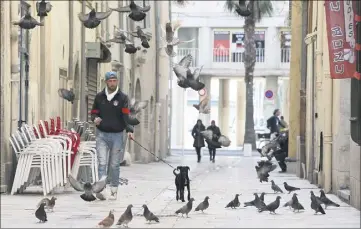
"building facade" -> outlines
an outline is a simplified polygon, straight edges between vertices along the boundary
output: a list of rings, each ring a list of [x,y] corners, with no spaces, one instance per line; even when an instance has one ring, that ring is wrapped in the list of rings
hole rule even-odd
[[[114,8],[127,5],[131,1],[51,1],[52,10],[44,20],[44,25],[31,30],[22,30],[10,22],[20,20],[26,9],[30,10],[32,16],[39,21],[36,10],[35,1],[1,1],[1,134],[1,146],[2,178],[10,176],[13,161],[12,152],[8,139],[21,123],[37,124],[39,120],[48,120],[52,117],[60,116],[64,123],[76,117],[84,121],[90,121],[89,113],[96,93],[104,88],[104,73],[111,70],[117,71],[120,77],[120,88],[132,98],[148,101],[148,105],[139,118],[142,123],[135,128],[135,138],[143,145],[161,157],[165,157],[169,150],[168,131],[170,94],[169,85],[170,66],[169,58],[159,52],[161,46],[160,27],[170,20],[169,10],[170,6],[168,1],[135,1],[139,5],[150,5],[151,9],[147,14],[146,19],[141,22],[134,22],[129,19],[126,14],[121,14],[115,11],[95,29],[85,29],[76,15],[80,12],[88,13],[93,7],[98,11],[105,11],[110,7]],[[114,27],[133,32],[138,25],[152,33],[149,49],[138,51],[135,55],[130,55],[124,52],[124,47],[115,43],[108,45],[103,42],[113,37]],[[132,156],[134,161],[149,162],[156,158],[130,142],[127,146]],[[76,98],[73,105],[58,96],[58,88],[73,89]],[[136,38],[135,45],[140,45],[140,41]]]
[[[290,138],[296,139],[297,136],[305,136],[304,147],[304,152],[299,140],[297,147],[297,159],[302,164],[299,168],[305,167],[305,171],[299,169],[298,174],[305,177],[312,183],[317,184],[328,192],[333,192],[356,208],[360,209],[360,146],[355,141],[355,137],[351,137],[352,130],[358,124],[350,122],[351,115],[351,100],[360,99],[359,95],[351,94],[352,83],[357,85],[357,80],[349,79],[331,79],[331,72],[329,55],[333,55],[328,46],[328,34],[325,11],[326,4],[332,3],[323,1],[314,1],[298,7],[305,9],[307,21],[303,26],[296,26],[292,24],[293,33],[302,34],[301,28],[307,28],[307,34],[304,38],[305,50],[299,46],[294,49],[300,51],[299,56],[306,56],[306,73],[304,78],[296,78],[294,84],[291,89],[291,93],[298,94],[298,102],[296,96],[291,98],[290,113],[298,114],[298,121],[289,123],[293,127],[305,121],[305,128],[300,127],[296,132],[290,134]],[[305,103],[306,110],[304,119],[299,105],[303,95],[296,91],[303,87],[301,81],[305,82]],[[292,14],[293,22],[302,24],[301,14]],[[291,61],[291,69],[301,67],[294,65]],[[331,1],[336,5],[343,1]],[[301,44],[294,42],[291,47]]]
[[[244,77],[245,71],[243,61],[244,57],[243,53],[244,19],[228,12],[224,8],[224,1],[189,1],[185,8],[179,7],[173,4],[172,9],[172,21],[180,21],[182,27],[176,32],[180,40],[190,40],[194,38],[194,42],[177,45],[178,60],[190,53],[194,57],[193,67],[203,67],[201,73],[201,79],[206,85],[207,92],[211,97],[211,114],[198,116],[198,112],[192,105],[199,102],[197,93],[187,89],[186,92],[176,84],[176,77],[173,76],[173,86],[174,90],[173,103],[178,105],[174,112],[172,127],[172,148],[178,148],[183,147],[192,148],[190,130],[197,118],[203,119],[205,125],[209,125],[211,119],[215,119],[224,134],[231,137],[233,147],[243,145],[245,114],[245,88]],[[273,2],[274,12],[272,16],[265,16],[256,26],[256,63],[254,75],[254,104],[255,110],[254,115],[256,128],[265,128],[265,120],[271,116],[275,108],[281,108],[286,120],[288,120],[288,88],[291,35],[287,20],[289,6],[287,1]],[[266,91],[270,91],[270,98],[265,97]]]

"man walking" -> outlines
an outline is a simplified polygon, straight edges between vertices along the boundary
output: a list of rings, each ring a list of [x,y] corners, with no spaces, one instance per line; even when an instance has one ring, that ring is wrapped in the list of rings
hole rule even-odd
[[[215,121],[213,120],[212,119],[211,124],[208,128],[207,126],[207,130],[212,130],[213,134],[212,142],[213,141],[218,142],[218,139],[221,135],[220,128],[215,125]],[[215,162],[216,148],[214,145],[208,143],[209,152],[210,156],[210,161]]]
[[[282,124],[279,119],[279,117],[281,113],[279,109],[275,109],[272,116],[267,120],[267,128],[270,129],[271,137],[270,137],[272,141],[276,136],[276,134],[278,134],[280,130],[280,126],[284,128],[285,128]]]
[[[126,126],[123,116],[129,113],[128,104],[128,96],[120,91],[118,87],[118,80],[116,72],[107,72],[105,75],[105,79],[106,85],[105,89],[97,94],[94,100],[94,103],[91,112],[91,119],[95,124],[97,128],[96,133],[96,147],[98,162],[98,176],[101,177],[109,175],[111,190],[111,195],[109,199],[117,200],[117,191],[119,183],[120,163],[124,157],[123,142],[123,133]],[[128,133],[128,138],[133,138],[132,134]],[[104,194],[103,192],[102,195],[96,195],[100,199]],[[107,174],[108,162],[109,164],[109,171]]]

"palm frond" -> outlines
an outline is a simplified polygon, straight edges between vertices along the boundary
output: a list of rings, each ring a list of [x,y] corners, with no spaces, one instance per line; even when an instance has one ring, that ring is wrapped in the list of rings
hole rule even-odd
[[[273,5],[271,0],[264,0],[262,1],[252,1],[254,5],[253,4],[253,9],[252,9],[254,17],[257,20],[255,21],[259,21],[265,16],[272,16],[273,12]]]
[[[236,2],[233,0],[226,0],[224,5],[224,9],[229,12],[232,13],[234,13],[236,8]]]

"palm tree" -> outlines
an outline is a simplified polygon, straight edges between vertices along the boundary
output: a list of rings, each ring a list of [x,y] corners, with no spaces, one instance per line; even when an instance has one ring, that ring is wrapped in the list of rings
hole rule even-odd
[[[256,139],[254,127],[254,123],[253,86],[253,76],[256,60],[255,28],[255,24],[261,20],[267,13],[270,17],[273,11],[273,6],[271,0],[255,1],[250,1],[246,7],[245,5],[245,1],[240,1],[226,0],[225,5],[226,10],[230,12],[234,13],[239,16],[250,15],[245,17],[244,26],[244,31],[245,35],[244,40],[245,49],[244,56],[245,78],[246,88],[246,107],[245,128],[244,143],[252,144],[252,148],[255,149],[256,147]],[[244,13],[247,9],[251,14],[243,13],[242,15],[242,9]]]

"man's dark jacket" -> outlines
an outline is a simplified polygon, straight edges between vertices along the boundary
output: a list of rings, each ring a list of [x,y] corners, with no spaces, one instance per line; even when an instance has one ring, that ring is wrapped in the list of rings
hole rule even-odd
[[[108,101],[106,95],[105,89],[98,93],[95,97],[93,105],[91,112],[91,119],[94,123],[95,117],[100,117],[102,120],[97,127],[100,131],[111,133],[116,133],[123,132],[126,126],[126,122],[124,121],[123,116],[129,114],[128,101],[128,96],[119,90],[115,95],[111,101]]]
[[[212,130],[214,137],[213,135],[212,141],[214,142],[218,142],[218,140],[221,135],[220,128],[216,126],[212,126],[212,125],[208,127],[207,126],[207,130]],[[208,143],[208,148],[210,149],[221,148],[219,147],[215,147],[214,144],[210,144],[206,139],[207,145]]]
[[[270,129],[271,134],[272,133],[276,133],[274,132],[278,133],[279,131],[279,125],[281,125],[282,127],[282,125],[279,120],[277,116],[274,116],[270,117],[267,121],[267,128]]]

